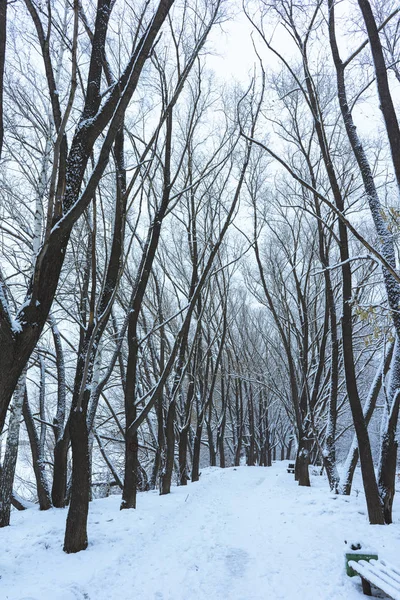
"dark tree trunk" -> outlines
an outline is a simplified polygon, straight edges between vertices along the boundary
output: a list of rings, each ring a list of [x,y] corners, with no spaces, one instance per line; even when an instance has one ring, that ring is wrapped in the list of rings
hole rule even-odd
[[[0,159],[1,161],[4,136],[3,105],[4,79],[5,57],[6,48],[7,18],[7,6],[8,0],[0,0]]]
[[[47,510],[52,507],[50,493],[44,465],[44,458],[41,444],[40,443],[29,404],[27,392],[25,388],[23,408],[23,416],[29,438],[32,456],[32,461],[36,482],[37,492],[40,510]]]
[[[270,440],[269,417],[269,410],[266,406],[265,411],[265,420],[264,418],[265,426],[265,441],[264,445],[265,449],[265,466],[269,467],[272,465],[271,446]]]
[[[400,391],[398,390],[392,404],[390,415],[387,418],[387,425],[382,438],[379,474],[379,486],[380,494],[383,505],[383,510],[385,523],[392,524],[392,510],[395,491],[396,472],[398,443],[396,437],[396,433],[400,402]]]
[[[8,430],[4,460],[0,476],[0,527],[4,527],[10,525],[10,517],[13,487],[17,459],[18,451],[20,424],[26,385],[26,369],[22,375],[18,382],[15,392],[9,420]]]
[[[310,457],[310,453],[308,447],[309,441],[300,441],[296,459],[295,468],[295,473],[296,479],[301,487],[302,486],[309,487],[310,485],[309,471]]]
[[[255,466],[255,432],[254,411],[254,407],[251,386],[250,388],[248,398],[249,425],[249,442],[248,455],[247,466]]]
[[[163,458],[166,454],[165,440],[164,417],[163,396],[161,395],[156,404],[157,418],[157,436],[158,446],[153,471],[154,479],[152,478],[151,482],[155,489],[160,479],[160,471],[163,466]],[[163,340],[161,344],[160,365],[160,370],[164,369],[164,344]]]
[[[68,423],[63,437],[55,443],[53,462],[54,460],[53,475],[53,482],[51,495],[53,506],[57,508],[64,508],[67,504],[67,488],[68,466],[68,450],[70,441],[69,430],[69,425]]]
[[[193,447],[193,452],[192,469],[191,478],[192,482],[198,481],[200,476],[200,456],[201,446],[202,428],[202,424],[197,424]]]
[[[241,381],[237,378],[235,381],[235,389],[236,429],[237,443],[235,452],[234,463],[235,466],[239,466],[242,452],[243,438],[243,393]]]
[[[151,473],[149,485],[149,489],[152,490],[156,489],[157,481],[158,481],[159,473],[161,462],[161,450],[158,446],[156,453],[155,454],[152,471]]]
[[[381,246],[381,251],[388,264],[394,269],[396,268],[395,250],[392,236],[382,215],[382,211],[372,171],[362,145],[356,131],[351,112],[347,102],[346,88],[344,76],[344,66],[340,58],[335,32],[334,1],[329,0],[330,17],[329,22],[330,41],[337,74],[338,96],[343,119],[349,139],[361,173],[372,216]],[[380,41],[378,29],[368,0],[358,0],[367,29],[374,63],[379,96],[390,144],[397,181],[400,188],[400,132],[390,92],[382,46]],[[385,483],[379,486],[381,500],[383,500],[384,518],[391,520],[391,508],[394,492],[393,456],[397,457],[397,448],[394,438],[396,430],[398,413],[397,397],[399,353],[398,345],[396,343],[392,368],[395,374],[392,381],[390,392],[390,400],[393,404],[391,415],[392,424],[384,438],[381,456],[381,466],[388,459]],[[398,311],[400,299],[400,287],[385,266],[383,273],[387,296],[397,337],[400,338],[400,317]],[[366,495],[369,506],[370,520],[380,522],[378,503],[375,499],[375,489],[371,472],[366,474],[365,456],[363,457],[365,450],[358,438],[361,466],[369,490]],[[363,429],[361,421],[362,413],[357,406],[357,415],[355,424],[357,436],[357,427]],[[393,476],[393,483],[389,482]],[[361,435],[366,436],[363,430]]]
[[[390,90],[383,50],[379,35],[378,27],[374,18],[369,0],[358,0],[359,5],[366,25],[373,60],[375,69],[377,86],[380,102],[380,106],[384,119],[390,146],[391,152],[397,183],[400,189],[400,130]]]
[[[179,463],[179,485],[186,485],[189,478],[188,473],[187,462],[188,440],[188,432],[189,426],[188,426],[181,429],[179,433],[179,447],[178,451]]]
[[[136,509],[138,462],[138,432],[127,426],[125,433],[125,462],[124,483],[121,506],[121,509]],[[136,407],[133,400],[130,395],[125,408],[127,423],[133,423],[136,418]],[[128,370],[127,383],[129,382],[129,368]]]
[[[393,354],[394,343],[392,343],[389,348],[383,362],[378,369],[370,389],[368,397],[364,405],[363,410],[365,419],[368,426],[375,408],[376,404],[382,385],[383,376],[386,375],[389,369]],[[347,457],[345,465],[345,472],[341,486],[341,493],[344,495],[350,495],[355,470],[358,462],[359,456],[357,441],[357,439],[355,435]]]
[[[187,457],[188,449],[188,436],[190,428],[192,407],[195,389],[195,383],[194,370],[196,369],[197,365],[200,347],[200,339],[199,330],[195,333],[199,336],[199,340],[196,344],[196,349],[192,363],[192,372],[189,373],[189,381],[185,401],[183,403],[183,394],[181,394],[181,409],[183,424],[179,431],[178,462],[179,460],[179,485],[186,485],[189,478],[188,471]]]
[[[136,400],[136,392],[138,349],[138,334],[137,329],[139,316],[152,268],[158,245],[161,232],[162,222],[169,204],[170,195],[172,124],[172,110],[169,110],[167,118],[164,173],[164,184],[162,200],[149,229],[148,234],[131,299],[130,304],[128,331],[128,348],[129,348],[125,397],[126,432],[125,437],[125,469],[124,486],[121,509],[136,508],[136,491],[138,460],[138,449],[137,430],[131,429],[137,415],[135,404]]]
[[[226,463],[225,452],[224,441],[226,422],[226,414],[224,409],[224,412],[222,418],[218,428],[217,443],[218,450],[219,456],[220,468],[226,468]]]
[[[78,409],[71,412],[69,427],[70,431],[73,461],[72,459],[72,482],[70,506],[68,512],[64,542],[64,551],[67,553],[75,553],[86,549],[88,544],[87,525],[87,521],[89,505],[90,487],[90,471],[89,442],[86,418],[86,411]]]
[[[166,451],[165,464],[163,465],[163,469],[160,480],[160,495],[165,495],[170,493],[171,488],[174,463],[175,443],[175,417],[176,409],[175,398],[170,403],[167,416],[166,429]]]
[[[210,466],[216,466],[217,460],[217,456],[216,449],[214,443],[213,432],[211,422],[211,415],[212,414],[210,414],[206,424],[207,430],[208,445],[209,451],[209,456]],[[211,413],[211,409],[210,412]]]
[[[342,278],[342,343],[346,388],[358,442],[362,475],[368,510],[369,519],[371,524],[383,524],[383,513],[376,480],[367,426],[364,417],[358,390],[354,359],[353,342],[352,293],[352,275],[350,259],[347,228],[343,221],[339,219],[338,227],[339,231],[339,244]],[[337,209],[343,213],[346,208],[327,144],[314,87],[308,66],[306,49],[303,45],[303,61],[305,80],[312,110],[315,128],[328,177]]]

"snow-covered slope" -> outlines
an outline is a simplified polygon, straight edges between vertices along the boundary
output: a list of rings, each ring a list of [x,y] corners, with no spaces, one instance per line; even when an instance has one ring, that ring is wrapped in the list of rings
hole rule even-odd
[[[396,524],[389,526],[371,526],[367,523],[365,501],[361,493],[350,498],[330,495],[323,477],[312,477],[313,488],[299,488],[286,470],[286,462],[277,462],[270,468],[244,467],[221,470],[216,468],[204,470],[200,482],[173,489],[172,495],[161,497],[155,492],[139,494],[137,511],[119,511],[119,496],[91,503],[89,530],[90,547],[77,555],[66,555],[61,551],[66,510],[52,510],[42,514],[35,509],[13,514],[12,526],[0,531],[1,544],[0,565],[0,599],[5,600],[323,600],[361,600],[363,596],[358,578],[349,579],[344,573],[344,540],[361,541],[378,549],[381,556],[400,565],[399,505],[395,511]]]

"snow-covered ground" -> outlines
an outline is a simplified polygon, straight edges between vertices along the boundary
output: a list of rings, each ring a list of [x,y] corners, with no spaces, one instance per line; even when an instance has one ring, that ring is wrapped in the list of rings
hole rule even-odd
[[[365,500],[361,493],[348,497],[331,495],[322,477],[312,476],[312,488],[299,488],[286,470],[286,462],[277,462],[271,468],[255,467],[204,470],[199,483],[175,488],[169,496],[161,497],[155,492],[139,494],[137,511],[119,511],[119,496],[92,502],[89,520],[90,548],[76,555],[64,555],[62,545],[66,511],[54,509],[45,513],[32,509],[12,515],[12,526],[0,531],[0,600],[322,600],[359,600],[363,599],[359,578],[348,578],[344,572],[344,540],[361,541],[378,550],[381,557],[400,565],[400,504],[396,503],[395,524],[391,526],[371,526],[367,523]]]

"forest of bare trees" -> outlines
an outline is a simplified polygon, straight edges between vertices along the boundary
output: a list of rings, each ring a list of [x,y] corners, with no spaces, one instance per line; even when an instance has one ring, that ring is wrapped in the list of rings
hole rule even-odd
[[[400,132],[397,115],[400,74],[400,8],[394,0],[248,0],[237,4],[222,0],[0,0],[0,526],[9,526],[13,507],[22,511],[35,502],[43,510],[68,507],[64,544],[66,554],[84,550],[88,544],[87,522],[91,499],[121,493],[121,509],[136,509],[140,491],[155,489],[162,495],[198,480],[205,466],[270,466],[274,460],[292,459],[300,486],[310,486],[309,465],[317,467],[333,494],[350,495],[354,473],[360,466],[370,524],[391,524],[397,461],[397,426],[400,404],[400,299],[399,244]],[[253,46],[247,81],[226,79],[211,67],[226,29],[238,17]]]

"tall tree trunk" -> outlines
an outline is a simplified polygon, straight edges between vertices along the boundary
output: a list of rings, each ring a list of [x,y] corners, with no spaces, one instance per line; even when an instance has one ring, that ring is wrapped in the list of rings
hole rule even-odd
[[[122,498],[121,509],[136,508],[136,491],[138,460],[138,446],[137,431],[131,427],[137,417],[136,402],[137,362],[138,358],[138,320],[158,246],[163,219],[169,204],[171,189],[171,153],[173,117],[172,109],[168,111],[166,129],[166,139],[164,155],[165,159],[163,173],[164,184],[161,202],[148,231],[148,235],[142,256],[134,288],[131,295],[128,329],[128,359],[125,394],[125,416],[126,422],[125,445],[125,465],[124,488]]]
[[[1,471],[0,482],[0,527],[4,527],[10,525],[10,516],[13,486],[17,459],[18,451],[20,424],[22,413],[26,384],[26,377],[27,369],[25,369],[19,380],[15,391],[13,403],[11,408],[4,461]]]
[[[186,485],[189,478],[188,473],[187,463],[188,441],[188,434],[190,423],[184,427],[180,429],[179,434],[178,449],[179,471],[179,485]]]
[[[395,352],[392,363],[391,374],[391,382],[389,390],[389,397],[391,401],[388,407],[388,411],[383,416],[381,448],[378,475],[378,482],[380,494],[382,500],[385,523],[392,524],[392,511],[395,489],[397,458],[398,443],[396,437],[397,426],[399,413],[400,399],[400,391],[399,387],[400,377],[400,357],[398,352],[396,352],[396,346],[399,346],[399,339],[396,339]]]
[[[394,168],[398,186],[400,187],[400,130],[389,86],[387,71],[383,50],[379,35],[379,31],[370,4],[369,0],[358,0],[359,5],[365,22],[369,39],[371,51],[375,69],[377,87],[380,101],[380,107],[384,120],[389,141]]]
[[[394,343],[391,343],[386,355],[378,368],[363,408],[364,415],[367,425],[369,424],[376,405],[377,400],[382,387],[382,382],[383,378],[388,372],[393,355]],[[355,435],[346,459],[344,469],[344,473],[341,485],[341,493],[345,495],[350,495],[351,491],[354,474],[358,461],[359,456],[357,440]]]
[[[71,413],[69,426],[73,459],[72,464],[72,478],[71,499],[67,519],[63,550],[67,553],[75,553],[87,548],[88,543],[87,526],[87,520],[89,507],[90,487],[90,473],[89,442],[86,416],[86,410],[82,410],[78,406]]]
[[[339,244],[342,278],[342,343],[346,388],[358,442],[362,475],[370,524],[383,524],[383,513],[374,468],[370,443],[367,426],[364,417],[358,390],[354,359],[353,340],[352,295],[352,273],[351,269],[347,227],[340,218],[338,225],[339,233]],[[330,150],[326,143],[327,136],[324,131],[320,111],[308,65],[306,47],[302,44],[303,63],[305,79],[316,131],[322,156],[337,209],[343,213],[345,209],[345,204],[330,154]]]
[[[68,422],[64,434],[55,444],[53,458],[53,481],[51,495],[53,506],[56,508],[64,508],[67,504],[67,489],[68,467],[68,451],[70,442],[69,421]]]
[[[196,429],[193,447],[193,452],[192,467],[191,478],[192,482],[199,481],[200,473],[200,457],[201,447],[202,427],[202,423],[198,423]]]
[[[170,403],[167,415],[165,436],[166,448],[166,455],[160,479],[160,495],[165,495],[170,493],[174,463],[175,443],[175,422],[176,400],[172,399]]]
[[[3,106],[4,84],[5,56],[6,49],[7,17],[7,6],[8,0],[0,0],[0,159],[1,161],[4,136],[4,110]]]
[[[380,244],[382,254],[387,262],[392,268],[396,270],[396,258],[392,234],[389,230],[382,214],[382,210],[372,171],[366,154],[357,133],[347,99],[344,72],[345,67],[340,58],[338,47],[336,42],[334,8],[333,0],[329,0],[329,31],[331,47],[337,74],[337,82],[339,102],[343,119],[348,137],[362,176],[364,187]],[[359,4],[363,14],[367,29],[374,61],[381,107],[387,128],[397,180],[400,187],[400,132],[389,89],[385,63],[377,27],[368,0],[359,0]],[[393,473],[392,462],[392,454],[397,455],[397,449],[393,445],[398,420],[393,420],[399,409],[394,405],[391,411],[391,431],[384,435],[384,441],[381,456],[381,466],[385,471],[385,484],[380,487],[380,496],[384,506],[386,515],[393,502],[394,486],[394,472],[392,484],[388,482],[389,473]],[[400,285],[389,272],[387,268],[383,268],[383,274],[388,302],[391,310],[391,314],[396,333],[397,340],[400,340],[400,316],[398,310],[400,303]],[[393,357],[391,381],[389,392],[389,401],[396,404],[399,384],[400,346],[396,343]],[[384,464],[386,458],[389,462],[387,470]]]
[[[249,444],[247,460],[247,466],[255,466],[255,432],[254,413],[254,409],[252,392],[251,385],[250,388],[248,398],[249,425]]]
[[[218,428],[217,437],[217,448],[218,448],[220,468],[225,468],[226,466],[225,449],[224,442],[226,423],[226,411],[224,407],[223,412]]]
[[[27,392],[25,387],[25,391],[23,405],[23,416],[30,443],[33,467],[36,481],[37,492],[40,510],[47,510],[52,507],[50,493],[45,468],[43,447],[39,440],[31,410],[29,404]]]
[[[236,428],[237,442],[235,451],[234,462],[234,466],[239,466],[241,457],[243,441],[243,397],[242,384],[240,380],[236,378],[235,383],[235,400],[236,416]]]
[[[209,456],[210,466],[216,466],[216,462],[217,456],[216,450],[214,442],[213,431],[211,421],[211,406],[210,404],[209,411],[209,415],[206,423],[208,443],[209,452]]]

